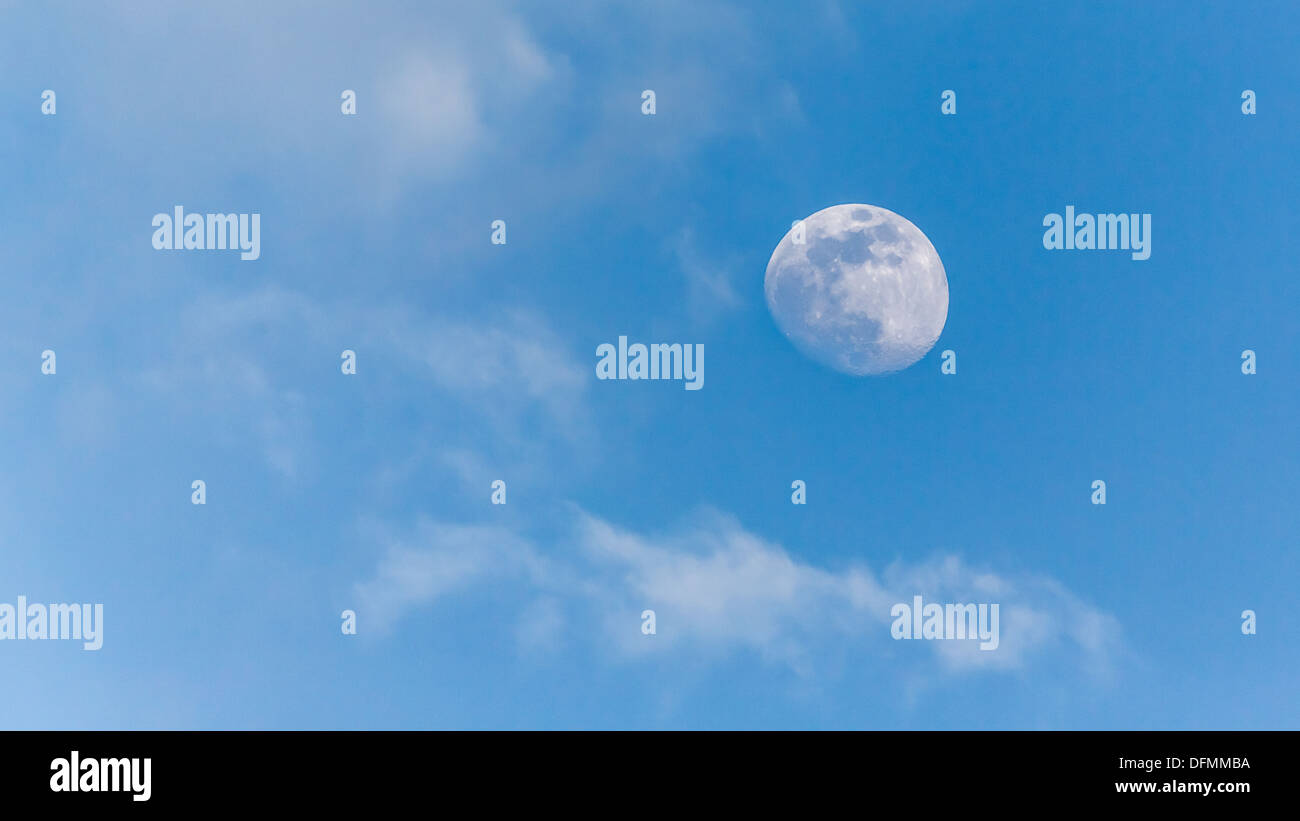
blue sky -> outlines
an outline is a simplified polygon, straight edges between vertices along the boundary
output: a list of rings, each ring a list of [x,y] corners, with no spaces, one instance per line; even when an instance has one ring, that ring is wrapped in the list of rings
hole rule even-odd
[[[105,646],[89,653],[73,642],[0,642],[0,725],[10,728],[1300,728],[1297,371],[1300,366],[1293,215],[1300,14],[1293,3],[1213,3],[1191,15],[1173,3],[718,4],[231,4],[184,10],[155,4],[1,4],[0,235],[7,256],[0,323],[0,601],[103,602]],[[778,331],[763,300],[763,269],[792,220],[845,201],[876,204],[908,217],[934,243],[947,271],[951,306],[939,344],[913,368],[881,379],[844,376],[804,358]],[[918,593],[933,601],[1001,601],[1002,647],[984,656],[949,643],[890,640],[888,606]],[[262,256],[152,250],[150,219],[180,203],[189,210],[261,213]],[[1152,213],[1152,257],[1044,250],[1042,217],[1065,209]],[[618,339],[705,344],[706,386],[595,380],[595,347]],[[958,351],[958,375],[939,374],[940,350]],[[359,635],[341,636],[339,612],[356,609]],[[339,114],[341,90],[357,91],[357,117]],[[939,115],[942,90],[958,92],[957,116]],[[792,480],[808,482],[808,505],[789,504]],[[493,219],[507,220],[507,245],[488,242]],[[642,609],[656,609],[658,634],[640,634]],[[357,351],[358,374],[340,374],[341,350]],[[1258,375],[1239,372],[1244,348],[1258,352]],[[1088,502],[1094,478],[1108,483],[1105,507]],[[1258,612],[1258,635],[1241,635],[1243,609]],[[508,504],[488,503],[496,478],[508,481]],[[190,504],[192,480],[207,482],[207,505]],[[45,88],[57,91],[57,115],[39,113]],[[1257,92],[1258,115],[1241,114],[1240,93]],[[39,372],[45,348],[58,353],[57,375]],[[657,91],[657,114],[639,113],[645,88]]]

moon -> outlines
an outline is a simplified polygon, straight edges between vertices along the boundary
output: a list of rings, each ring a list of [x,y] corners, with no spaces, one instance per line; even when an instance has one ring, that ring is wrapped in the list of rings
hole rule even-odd
[[[797,222],[776,247],[767,266],[764,285],[767,304],[778,327],[804,355],[839,371],[859,376],[895,373],[917,362],[934,346],[946,323],[949,299],[946,272],[932,243],[912,222],[885,208],[863,204],[842,204],[823,209],[802,221],[803,237]]]

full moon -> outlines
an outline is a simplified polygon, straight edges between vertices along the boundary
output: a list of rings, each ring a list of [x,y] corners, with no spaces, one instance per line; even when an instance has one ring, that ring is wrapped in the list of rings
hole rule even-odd
[[[946,273],[934,246],[912,222],[885,208],[862,204],[844,204],[822,209],[793,227],[778,244],[767,266],[764,286],[768,307],[779,328],[804,355],[840,371],[855,375],[880,375],[902,370],[922,358],[935,344],[946,322],[949,298]]]

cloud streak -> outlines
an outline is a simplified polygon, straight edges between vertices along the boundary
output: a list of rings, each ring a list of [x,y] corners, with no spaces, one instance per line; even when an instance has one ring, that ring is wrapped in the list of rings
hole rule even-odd
[[[560,542],[577,547],[565,553],[543,548],[520,532],[421,524],[413,535],[391,544],[373,576],[355,588],[384,628],[395,627],[405,609],[465,595],[474,587],[521,581],[530,593],[579,604],[586,616],[564,620],[571,625],[600,624],[584,636],[628,661],[653,654],[681,653],[716,662],[745,651],[807,677],[851,657],[924,666],[929,672],[959,674],[982,670],[1018,670],[1062,655],[1074,669],[1095,677],[1107,675],[1121,646],[1119,623],[1049,578],[1027,575],[1007,576],[977,569],[950,555],[919,563],[895,562],[878,575],[862,564],[836,570],[815,566],[743,527],[733,516],[708,510],[666,534],[638,533],[576,508]],[[897,602],[910,602],[914,594],[936,602],[998,602],[1004,615],[999,649],[981,652],[974,641],[895,642],[889,638],[890,608]],[[640,634],[638,616],[643,608],[656,610],[659,632],[651,639]]]

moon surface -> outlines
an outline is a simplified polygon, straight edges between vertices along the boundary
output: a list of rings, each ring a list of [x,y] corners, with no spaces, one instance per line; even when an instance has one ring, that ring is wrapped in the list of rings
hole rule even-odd
[[[802,353],[819,362],[852,375],[880,375],[902,370],[919,360],[934,346],[946,322],[949,299],[946,273],[934,246],[912,222],[885,208],[862,204],[845,204],[828,207],[803,220],[804,242],[796,243],[798,224],[780,241],[767,266],[764,285],[767,305],[779,328]]]

